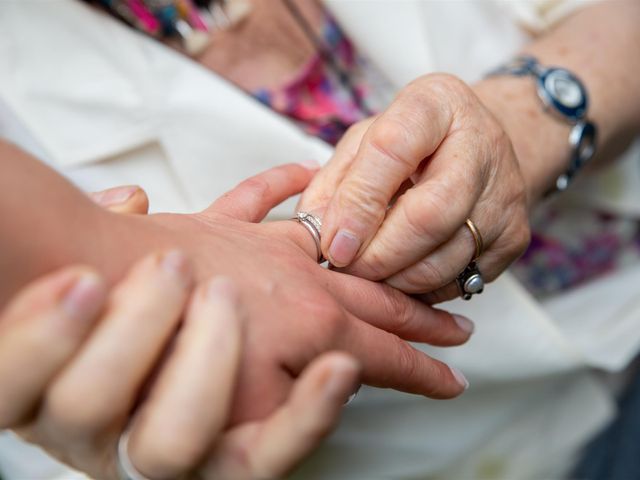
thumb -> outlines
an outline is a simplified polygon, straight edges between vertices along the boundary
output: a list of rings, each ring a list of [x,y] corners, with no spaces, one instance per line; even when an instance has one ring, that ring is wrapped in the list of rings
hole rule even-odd
[[[148,198],[146,193],[141,187],[133,185],[134,186],[119,186],[97,192],[93,192],[88,194],[91,199],[100,206],[115,213],[136,214],[147,214],[149,206]]]
[[[290,197],[303,191],[307,186],[319,168],[319,164],[312,162],[298,164],[287,164],[275,167],[261,173],[243,181],[236,187],[219,198],[207,209],[204,213],[219,213],[230,216],[239,220],[251,222],[259,222],[275,207]]]

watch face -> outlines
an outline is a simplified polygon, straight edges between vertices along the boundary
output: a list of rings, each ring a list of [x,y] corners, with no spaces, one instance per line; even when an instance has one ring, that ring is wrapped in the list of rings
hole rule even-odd
[[[546,88],[552,96],[565,106],[572,108],[579,106],[583,100],[583,93],[580,85],[562,71],[555,71],[547,76],[545,83]]]
[[[575,121],[584,117],[587,109],[587,97],[585,89],[581,82],[574,76],[566,70],[558,68],[552,68],[547,70],[539,77],[540,87],[540,93],[547,102],[565,117],[572,121]]]

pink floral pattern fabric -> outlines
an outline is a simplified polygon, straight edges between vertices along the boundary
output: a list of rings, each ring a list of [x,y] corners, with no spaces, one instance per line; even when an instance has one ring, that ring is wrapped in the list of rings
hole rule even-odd
[[[357,56],[352,44],[332,18],[327,15],[322,30],[322,39],[327,50],[331,52],[331,61],[337,64],[339,71],[332,67],[330,63],[321,53],[317,53],[298,74],[294,79],[280,88],[272,90],[260,89],[252,93],[256,98],[274,110],[292,119],[308,133],[335,145],[347,129],[353,124],[368,117],[373,113],[366,103],[370,98],[372,91],[367,78],[367,64]],[[341,73],[345,74],[349,78],[341,78]],[[350,87],[345,87],[347,81]]]

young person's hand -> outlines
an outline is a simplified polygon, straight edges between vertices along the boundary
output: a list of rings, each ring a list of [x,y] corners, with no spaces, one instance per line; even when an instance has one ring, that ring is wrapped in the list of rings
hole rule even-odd
[[[282,406],[261,421],[241,424],[226,432],[244,342],[243,332],[246,321],[238,291],[227,278],[216,277],[193,290],[193,274],[186,258],[178,250],[145,257],[110,293],[98,273],[86,267],[69,267],[43,277],[23,289],[0,316],[0,428],[11,428],[63,461],[98,478],[116,478],[116,448],[124,430],[131,440],[126,454],[136,469],[149,478],[175,478],[192,475],[196,478],[279,478],[310,452],[335,425],[344,402],[357,387],[359,367],[354,359],[337,351],[319,356],[302,372]]]
[[[242,292],[248,315],[247,346],[244,350],[231,424],[265,418],[288,398],[294,381],[311,361],[324,352],[338,350],[352,354],[362,365],[363,383],[441,398],[450,398],[461,393],[467,384],[462,374],[412,347],[405,339],[444,346],[464,343],[471,335],[472,325],[468,320],[424,305],[387,286],[321,268],[316,262],[316,246],[305,227],[294,221],[259,223],[273,206],[305,188],[317,170],[298,165],[285,165],[270,170],[248,180],[217,200],[211,207],[197,214],[124,215],[103,209],[38,162],[13,146],[0,142],[0,161],[10,174],[0,177],[0,187],[7,188],[0,204],[0,214],[9,214],[8,229],[14,234],[0,237],[0,262],[7,281],[0,284],[0,305],[4,303],[29,281],[66,265],[80,263],[95,267],[111,285],[118,282],[133,263],[150,252],[178,248],[192,259],[197,283],[219,274],[231,278]],[[23,183],[22,193],[47,208],[36,208],[9,194],[17,183]]]
[[[128,264],[146,251],[178,247],[193,259],[196,278],[200,281],[214,274],[222,274],[233,279],[244,294],[244,303],[248,312],[247,347],[244,352],[232,423],[260,419],[272,412],[288,397],[295,379],[314,358],[327,351],[340,350],[351,354],[362,364],[362,382],[375,386],[388,387],[438,398],[449,398],[459,394],[466,388],[466,381],[460,373],[412,347],[405,340],[425,342],[441,346],[463,344],[469,337],[473,328],[468,320],[424,305],[387,286],[321,268],[316,263],[315,244],[304,227],[293,221],[259,223],[271,208],[288,197],[304,189],[315,172],[298,165],[287,165],[272,169],[244,182],[218,200],[208,210],[192,215],[158,214],[149,216],[104,214],[104,238],[108,238],[107,251],[112,251],[117,263],[107,262],[101,267],[115,275],[119,264]]]

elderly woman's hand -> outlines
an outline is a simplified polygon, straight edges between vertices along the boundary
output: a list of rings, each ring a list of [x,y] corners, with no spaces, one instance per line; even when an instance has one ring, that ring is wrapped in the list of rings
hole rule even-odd
[[[530,236],[527,211],[528,193],[509,138],[500,124],[465,83],[450,75],[436,74],[421,77],[406,87],[384,113],[352,127],[339,144],[331,161],[314,179],[301,200],[300,209],[320,213],[323,218],[322,251],[335,267],[346,267],[346,272],[374,280],[385,280],[389,284],[408,293],[428,293],[426,300],[435,302],[453,298],[459,294],[455,279],[473,259],[477,245],[465,221],[470,218],[484,240],[484,251],[476,262],[486,281],[493,280],[526,249]]]
[[[176,478],[194,475],[198,478],[279,478],[311,451],[336,422],[345,399],[356,389],[359,365],[350,357],[341,353],[326,353],[310,364],[295,383],[287,401],[267,418],[226,430],[243,345],[242,310],[235,287],[226,278],[215,278],[192,291],[192,273],[186,258],[176,251],[153,255],[139,262],[110,295],[100,277],[86,267],[70,267],[44,277],[24,289],[0,316],[0,428],[12,428],[67,463],[98,478],[116,478],[116,448],[121,432],[130,427],[128,457],[135,468],[151,478]]]

